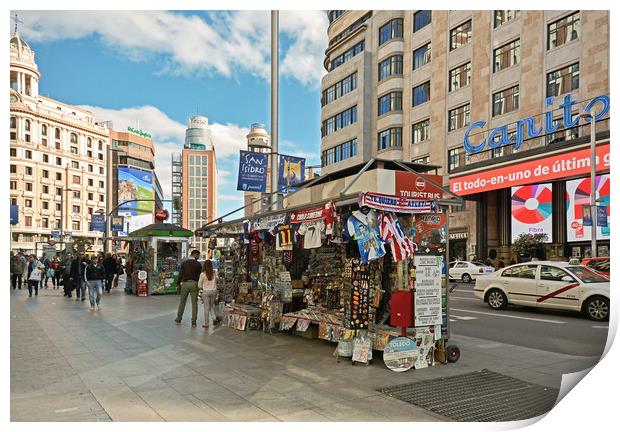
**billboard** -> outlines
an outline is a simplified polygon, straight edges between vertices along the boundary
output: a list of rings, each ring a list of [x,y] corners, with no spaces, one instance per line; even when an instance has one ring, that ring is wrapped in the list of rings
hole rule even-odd
[[[128,201],[139,200],[119,207],[118,214],[124,216],[126,227],[124,231],[119,232],[119,236],[125,235],[142,227],[153,223],[153,216],[154,200],[155,196],[153,186],[153,176],[152,172],[126,167],[118,167],[118,204]]]
[[[521,234],[547,234],[547,241],[549,244],[552,240],[552,214],[553,208],[552,203],[553,199],[551,182],[542,184],[536,184],[511,188],[511,223],[512,239],[513,243]]]
[[[287,155],[280,155],[279,158],[278,185],[279,190],[293,190],[295,189],[290,187],[305,180],[305,158],[301,158]]]
[[[268,160],[268,155],[261,153],[245,151],[240,151],[240,158],[237,190],[247,192],[266,192],[266,188]]]
[[[105,232],[106,228],[106,216],[103,214],[93,214],[91,217],[90,227],[90,231],[98,231]]]
[[[591,241],[591,227],[584,227],[584,219],[583,208],[590,205],[590,198],[591,184],[590,177],[566,181],[567,242],[584,241]],[[610,239],[610,178],[609,174],[596,176],[596,191],[597,205],[606,207],[605,209],[607,222],[605,227],[597,223],[597,239]],[[596,219],[602,221],[602,216]]]
[[[16,205],[10,205],[10,223],[11,225],[15,225],[19,223],[19,207]]]

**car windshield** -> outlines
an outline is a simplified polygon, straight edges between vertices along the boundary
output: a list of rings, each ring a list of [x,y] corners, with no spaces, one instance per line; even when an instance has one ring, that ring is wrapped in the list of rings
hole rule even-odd
[[[609,280],[603,276],[583,266],[572,266],[566,268],[569,270],[579,278],[582,282],[587,283],[592,283],[609,282]]]

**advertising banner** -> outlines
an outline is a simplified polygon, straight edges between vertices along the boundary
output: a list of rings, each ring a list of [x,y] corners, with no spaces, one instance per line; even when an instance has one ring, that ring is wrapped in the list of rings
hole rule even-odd
[[[14,225],[18,224],[19,220],[19,207],[16,205],[10,205],[10,225]]]
[[[280,155],[279,158],[278,185],[278,190],[283,190],[292,191],[296,189],[290,186],[292,186],[305,180],[305,158],[301,158],[287,155]]]
[[[435,214],[429,214],[415,215],[414,222],[410,231],[410,236],[413,240],[416,246],[416,253],[438,255],[444,253],[446,246],[446,234],[447,214],[443,213],[437,213]]]
[[[591,241],[591,227],[585,226],[584,221],[584,206],[590,206],[590,198],[591,184],[590,177],[566,181],[567,239],[568,242],[582,241]],[[605,224],[599,224],[603,218],[603,214],[597,216],[597,239],[610,239],[610,178],[609,174],[596,176],[596,198],[599,205],[605,208]],[[586,222],[589,216],[586,213]]]
[[[519,186],[538,181],[545,181],[590,173],[590,148],[580,150],[551,156],[520,163],[474,173],[450,179],[450,189],[453,193],[462,196],[515,186]],[[610,144],[598,145],[596,151],[596,169],[601,171],[610,169]]]
[[[583,205],[582,208],[582,218],[583,226],[593,227],[592,216],[592,206],[588,205]]]
[[[551,183],[546,183],[511,188],[511,223],[512,239],[513,243],[521,234],[547,234],[547,242],[552,242],[552,202],[553,200]]]
[[[122,216],[111,216],[111,231],[124,231],[124,217]]]
[[[435,201],[429,200],[424,200],[399,197],[371,192],[364,193],[360,192],[358,200],[359,207],[365,206],[379,210],[384,211],[402,213],[429,213],[433,211],[437,211],[438,207]]]
[[[608,206],[597,206],[597,226],[605,227],[609,226],[607,224],[607,210]]]
[[[118,214],[125,216],[126,230],[119,230],[119,235],[132,232],[142,227],[153,223],[154,194],[153,183],[153,176],[151,172],[141,170],[127,167],[118,167],[118,202],[119,204],[129,201],[135,201],[119,207]]]
[[[105,232],[106,226],[106,219],[104,214],[92,214],[91,218],[90,227],[90,231],[98,231]]]
[[[268,155],[261,153],[245,151],[240,151],[240,158],[237,190],[248,192],[266,192],[267,173],[268,161]]]
[[[424,174],[424,177],[407,171],[395,171],[395,195],[408,198],[431,200],[435,200],[443,198],[443,191],[440,187],[443,183],[442,175],[428,174]],[[435,185],[431,184],[427,179],[431,180]]]

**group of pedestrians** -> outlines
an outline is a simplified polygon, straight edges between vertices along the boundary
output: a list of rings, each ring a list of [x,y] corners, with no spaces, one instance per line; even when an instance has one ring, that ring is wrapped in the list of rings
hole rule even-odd
[[[39,260],[34,254],[26,255],[20,251],[15,254],[11,253],[11,263],[10,268],[12,289],[22,289],[23,284],[27,286],[30,297],[38,295],[39,288],[48,288],[49,280],[52,280],[53,289],[63,288],[65,297],[72,298],[75,290],[76,301],[85,301],[87,289],[89,294],[90,310],[101,309],[101,298],[104,290],[109,293],[113,286],[117,286],[119,276],[123,274],[123,266],[120,258],[110,253],[87,257],[84,253],[72,254],[68,252],[62,261],[57,255],[50,259],[44,255]]]
[[[200,250],[193,250],[189,259],[185,260],[181,265],[178,280],[177,292],[181,295],[180,302],[175,323],[180,324],[182,320],[188,296],[191,296],[192,311],[191,314],[191,326],[196,327],[197,323],[198,301],[199,294],[201,293],[204,306],[204,316],[205,322],[202,327],[209,330],[209,335],[214,332],[217,321],[215,309],[215,303],[217,295],[216,276],[216,270],[214,270],[212,261],[208,258],[202,266],[199,261],[200,254]]]

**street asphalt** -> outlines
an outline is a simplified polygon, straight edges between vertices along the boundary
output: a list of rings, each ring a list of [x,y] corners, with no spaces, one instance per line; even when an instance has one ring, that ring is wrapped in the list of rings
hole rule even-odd
[[[475,297],[473,292],[474,284],[459,283],[457,289],[452,292],[450,299],[452,334],[462,335],[557,353],[579,356],[600,356],[604,350],[608,333],[608,322],[597,322],[589,320],[575,312],[509,305],[505,310],[492,310],[481,300]]]

